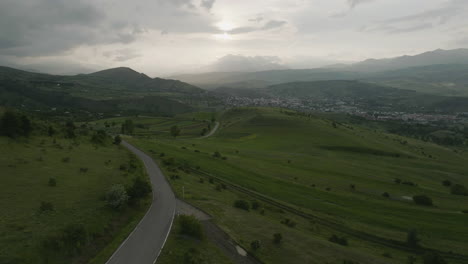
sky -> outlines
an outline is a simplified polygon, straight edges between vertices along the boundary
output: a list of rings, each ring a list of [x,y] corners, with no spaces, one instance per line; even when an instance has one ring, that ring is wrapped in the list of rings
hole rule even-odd
[[[282,68],[312,68],[338,63],[350,63],[372,58],[383,58],[415,54],[437,49],[468,48],[468,0],[462,0],[135,0],[0,0],[0,65],[57,74],[87,73],[108,68],[126,66],[154,77],[182,73],[214,71],[264,70]]]

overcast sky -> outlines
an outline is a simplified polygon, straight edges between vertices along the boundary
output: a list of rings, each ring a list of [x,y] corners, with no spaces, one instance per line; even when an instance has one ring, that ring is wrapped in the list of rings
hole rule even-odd
[[[247,67],[274,68],[278,67],[309,68],[339,62],[359,61],[368,58],[380,58],[419,53],[439,48],[448,49],[468,47],[468,0],[134,0],[0,0],[0,64],[55,73],[76,73],[121,66],[127,66],[151,76],[163,76],[181,72],[237,69],[246,63]]]

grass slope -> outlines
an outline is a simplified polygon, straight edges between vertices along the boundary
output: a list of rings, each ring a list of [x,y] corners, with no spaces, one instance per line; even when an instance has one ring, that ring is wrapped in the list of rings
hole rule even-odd
[[[245,212],[231,207],[234,200],[242,198],[252,202],[253,198],[231,190],[220,191],[206,179],[201,184],[200,175],[180,171],[184,166],[195,167],[235,184],[264,195],[286,204],[353,230],[361,231],[389,239],[405,241],[407,230],[417,229],[424,247],[464,254],[468,243],[465,225],[468,216],[460,212],[467,209],[468,197],[449,195],[449,189],[441,184],[442,179],[468,185],[467,155],[437,145],[368,130],[355,126],[339,125],[335,129],[331,121],[276,109],[245,108],[229,110],[222,117],[220,130],[212,137],[204,140],[194,139],[173,140],[165,138],[132,139],[133,143],[149,152],[163,164],[173,157],[178,165],[164,167],[168,175],[179,174],[179,180],[171,176],[174,189],[180,194],[184,185],[186,199],[213,215],[216,222],[242,245],[249,249],[251,240],[260,239],[264,245],[260,250],[253,253],[267,263],[280,263],[293,260],[299,263],[342,263],[344,258],[366,263],[399,263],[406,261],[407,253],[351,237],[349,247],[342,247],[327,241],[330,236],[339,232],[322,225],[300,218],[263,203],[265,215],[254,212]],[[406,198],[420,194],[426,194],[434,200],[435,206],[431,207],[418,206]],[[285,238],[284,246],[278,247],[270,242],[275,231],[281,232]],[[280,223],[286,217],[298,223],[294,229]],[[394,183],[395,178],[413,182],[418,186],[412,186]],[[217,150],[225,159],[212,157]],[[383,192],[389,192],[390,198],[381,197]],[[394,258],[382,257],[384,253],[390,253]]]
[[[125,148],[116,146],[98,147],[86,142],[58,139],[54,143],[51,137],[37,137],[15,141],[0,136],[0,151],[5,154],[0,156],[0,206],[1,210],[0,225],[0,263],[86,263],[110,243],[106,250],[99,255],[97,263],[104,263],[120,243],[125,238],[145,212],[148,205],[148,200],[135,208],[127,208],[121,211],[114,211],[106,207],[106,202],[101,198],[113,184],[129,184],[133,178],[143,174],[142,165],[138,163],[138,168],[131,172],[125,172],[119,169],[120,165],[129,163],[130,154]],[[42,246],[44,241],[52,237],[60,236],[63,229],[70,225],[83,225],[87,232],[88,245],[80,245],[81,251],[70,253],[62,249],[55,251],[46,252]],[[40,202],[50,202],[55,207],[53,211],[40,212]],[[49,178],[56,178],[56,187],[48,186]],[[88,172],[80,172],[80,168],[88,168]]]

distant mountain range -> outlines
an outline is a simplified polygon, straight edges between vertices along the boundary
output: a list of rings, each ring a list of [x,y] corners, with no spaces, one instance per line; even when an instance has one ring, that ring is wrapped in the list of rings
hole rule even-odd
[[[299,81],[349,80],[359,80],[406,89],[441,95],[460,96],[468,96],[468,49],[458,49],[456,50],[437,50],[413,56],[405,56],[389,59],[373,59],[350,65],[336,65],[328,68],[302,69],[279,70],[255,72],[218,72],[180,75],[170,77],[208,89],[214,89],[219,87],[240,88],[263,88],[271,85]]]

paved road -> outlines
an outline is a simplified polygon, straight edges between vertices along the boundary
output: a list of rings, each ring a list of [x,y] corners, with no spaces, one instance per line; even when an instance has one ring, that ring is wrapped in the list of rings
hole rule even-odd
[[[214,128],[206,135],[199,138],[206,138],[211,136],[216,132],[218,128],[220,123],[218,122],[216,122]]]
[[[161,171],[154,161],[146,154],[124,141],[121,143],[140,158],[144,163],[148,174],[150,178],[153,191],[153,195],[152,204],[147,213],[135,229],[106,263],[109,264],[151,264],[155,263],[166,240],[171,228],[176,206],[176,199],[169,185]]]

